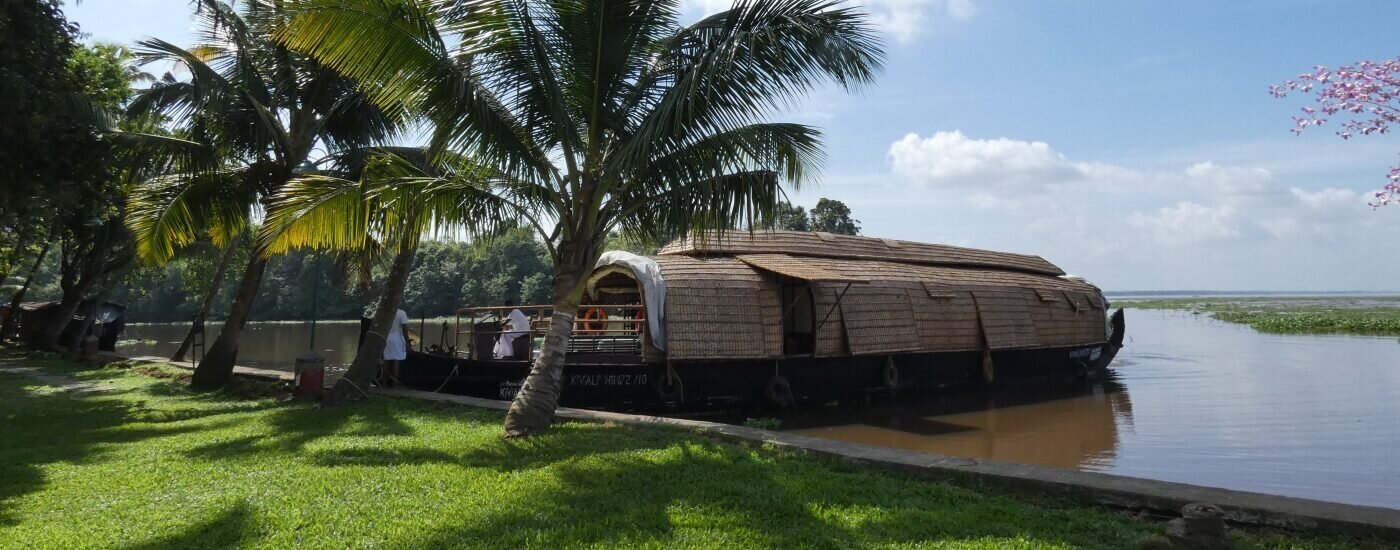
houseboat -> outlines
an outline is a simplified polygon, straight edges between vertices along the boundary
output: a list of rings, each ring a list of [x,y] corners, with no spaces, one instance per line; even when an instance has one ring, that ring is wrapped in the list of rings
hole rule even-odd
[[[809,400],[831,400],[877,394],[922,392],[1068,376],[1088,377],[1103,372],[1121,347],[1125,330],[1121,310],[1108,315],[1109,304],[1098,288],[1039,257],[898,240],[811,232],[765,231],[697,235],[668,244],[651,258],[623,252],[605,252],[591,274],[568,348],[561,405],[620,410],[647,409],[689,410],[759,404],[782,406]],[[528,372],[552,313],[549,306],[463,308],[453,325],[443,327],[453,344],[411,353],[402,367],[401,382],[416,388],[498,399],[512,399]],[[530,336],[517,338],[513,358],[499,359],[494,352],[502,318],[517,308],[530,319]]]

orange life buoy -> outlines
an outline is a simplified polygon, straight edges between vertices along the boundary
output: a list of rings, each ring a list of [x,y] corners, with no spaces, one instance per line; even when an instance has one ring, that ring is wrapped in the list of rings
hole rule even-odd
[[[592,335],[598,335],[603,333],[607,328],[607,321],[608,317],[606,313],[602,308],[593,307],[586,309],[581,317],[581,334]]]
[[[628,329],[635,332],[641,332],[643,323],[642,323],[646,318],[644,307],[636,310],[636,315],[632,318],[636,321],[628,324]]]

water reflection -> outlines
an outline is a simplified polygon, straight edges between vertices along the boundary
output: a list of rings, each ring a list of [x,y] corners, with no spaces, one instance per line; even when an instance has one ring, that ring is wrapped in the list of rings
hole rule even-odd
[[[1400,509],[1400,397],[1400,341],[1387,337],[1275,335],[1185,312],[1132,310],[1128,315],[1128,342],[1113,365],[1114,379],[1098,384],[1025,386],[997,392],[948,397],[936,401],[800,411],[783,418],[783,427],[807,435],[957,456],[1097,471],[1162,480]]]
[[[1125,386],[1113,379],[1096,382],[1069,380],[1031,386],[1015,386],[993,391],[978,391],[921,400],[902,400],[869,406],[830,407],[792,413],[782,418],[784,430],[818,437],[964,457],[1037,464],[1066,468],[1101,469],[1117,454],[1120,426],[1132,426],[1132,406]]]

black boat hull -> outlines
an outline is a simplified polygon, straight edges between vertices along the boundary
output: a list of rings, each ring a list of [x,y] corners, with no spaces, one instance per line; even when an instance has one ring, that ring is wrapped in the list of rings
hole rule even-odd
[[[763,404],[779,406],[800,401],[820,401],[865,397],[873,394],[933,392],[961,387],[1010,383],[1060,376],[1093,377],[1103,373],[1122,345],[1123,325],[1121,311],[1113,318],[1115,334],[1107,343],[1082,346],[993,351],[988,362],[982,351],[921,353],[876,356],[688,362],[666,364],[588,360],[587,356],[570,357],[564,373],[565,386],[560,397],[562,406],[627,411],[637,410],[694,411]],[[469,360],[458,357],[412,352],[402,366],[401,381],[417,389],[494,399],[512,399],[529,370],[527,362]]]

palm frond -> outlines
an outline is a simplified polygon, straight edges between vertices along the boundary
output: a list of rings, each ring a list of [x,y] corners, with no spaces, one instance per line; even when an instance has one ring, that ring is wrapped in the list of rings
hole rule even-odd
[[[382,148],[341,155],[333,163],[338,172],[357,179],[322,175],[296,178],[270,201],[267,218],[259,242],[269,255],[297,248],[327,249],[353,252],[378,242],[410,245],[423,235],[447,236],[489,234],[503,223],[516,218],[511,204],[491,192],[495,171],[472,162],[459,155],[441,155],[437,163],[430,162],[426,150],[419,148]]]
[[[193,243],[206,234],[210,236],[216,246],[223,246],[249,226],[250,211],[249,204],[256,202],[255,193],[248,184],[246,171],[235,170],[212,173],[192,174],[172,174],[148,181],[134,190],[128,199],[127,227],[135,237],[137,257],[148,263],[160,263],[170,260],[179,248]]]
[[[268,201],[267,215],[258,237],[258,247],[266,255],[281,254],[293,249],[308,248],[348,251],[363,248],[374,229],[370,213],[373,208],[360,182],[328,176],[312,176],[294,178]]]
[[[766,219],[773,207],[783,196],[779,174],[769,171],[755,171],[728,174],[710,179],[694,181],[669,188],[641,203],[635,203],[629,208],[618,212],[616,221],[626,234],[657,242],[662,242],[688,233],[695,234],[711,231],[722,232]]]
[[[872,81],[882,64],[880,41],[864,13],[828,0],[753,0],[737,2],[731,10],[715,14],[679,31],[663,45],[653,69],[659,73],[642,78],[659,89],[644,97],[654,97],[654,104],[640,103],[637,108],[646,113],[619,154],[613,155],[610,171],[624,172],[623,165],[646,162],[654,148],[685,141],[697,134],[722,132],[757,122],[769,111],[786,107],[826,79],[851,89]]]
[[[800,189],[811,173],[823,163],[824,155],[821,146],[821,132],[813,127],[792,123],[759,123],[708,135],[698,136],[691,142],[654,151],[659,155],[644,164],[627,180],[631,187],[643,188],[670,185],[687,180],[706,179],[730,172],[757,171],[770,171],[779,174],[795,189]]]
[[[439,148],[459,150],[484,160],[519,179],[540,181],[549,179],[554,169],[543,147],[534,143],[526,122],[519,119],[466,67],[459,65],[437,29],[446,12],[479,9],[464,19],[472,23],[455,26],[461,42],[468,45],[500,29],[500,17],[481,2],[469,2],[459,5],[402,0],[300,0],[276,37],[294,50],[306,53],[358,83],[374,104],[387,111],[411,110],[434,122]]]

